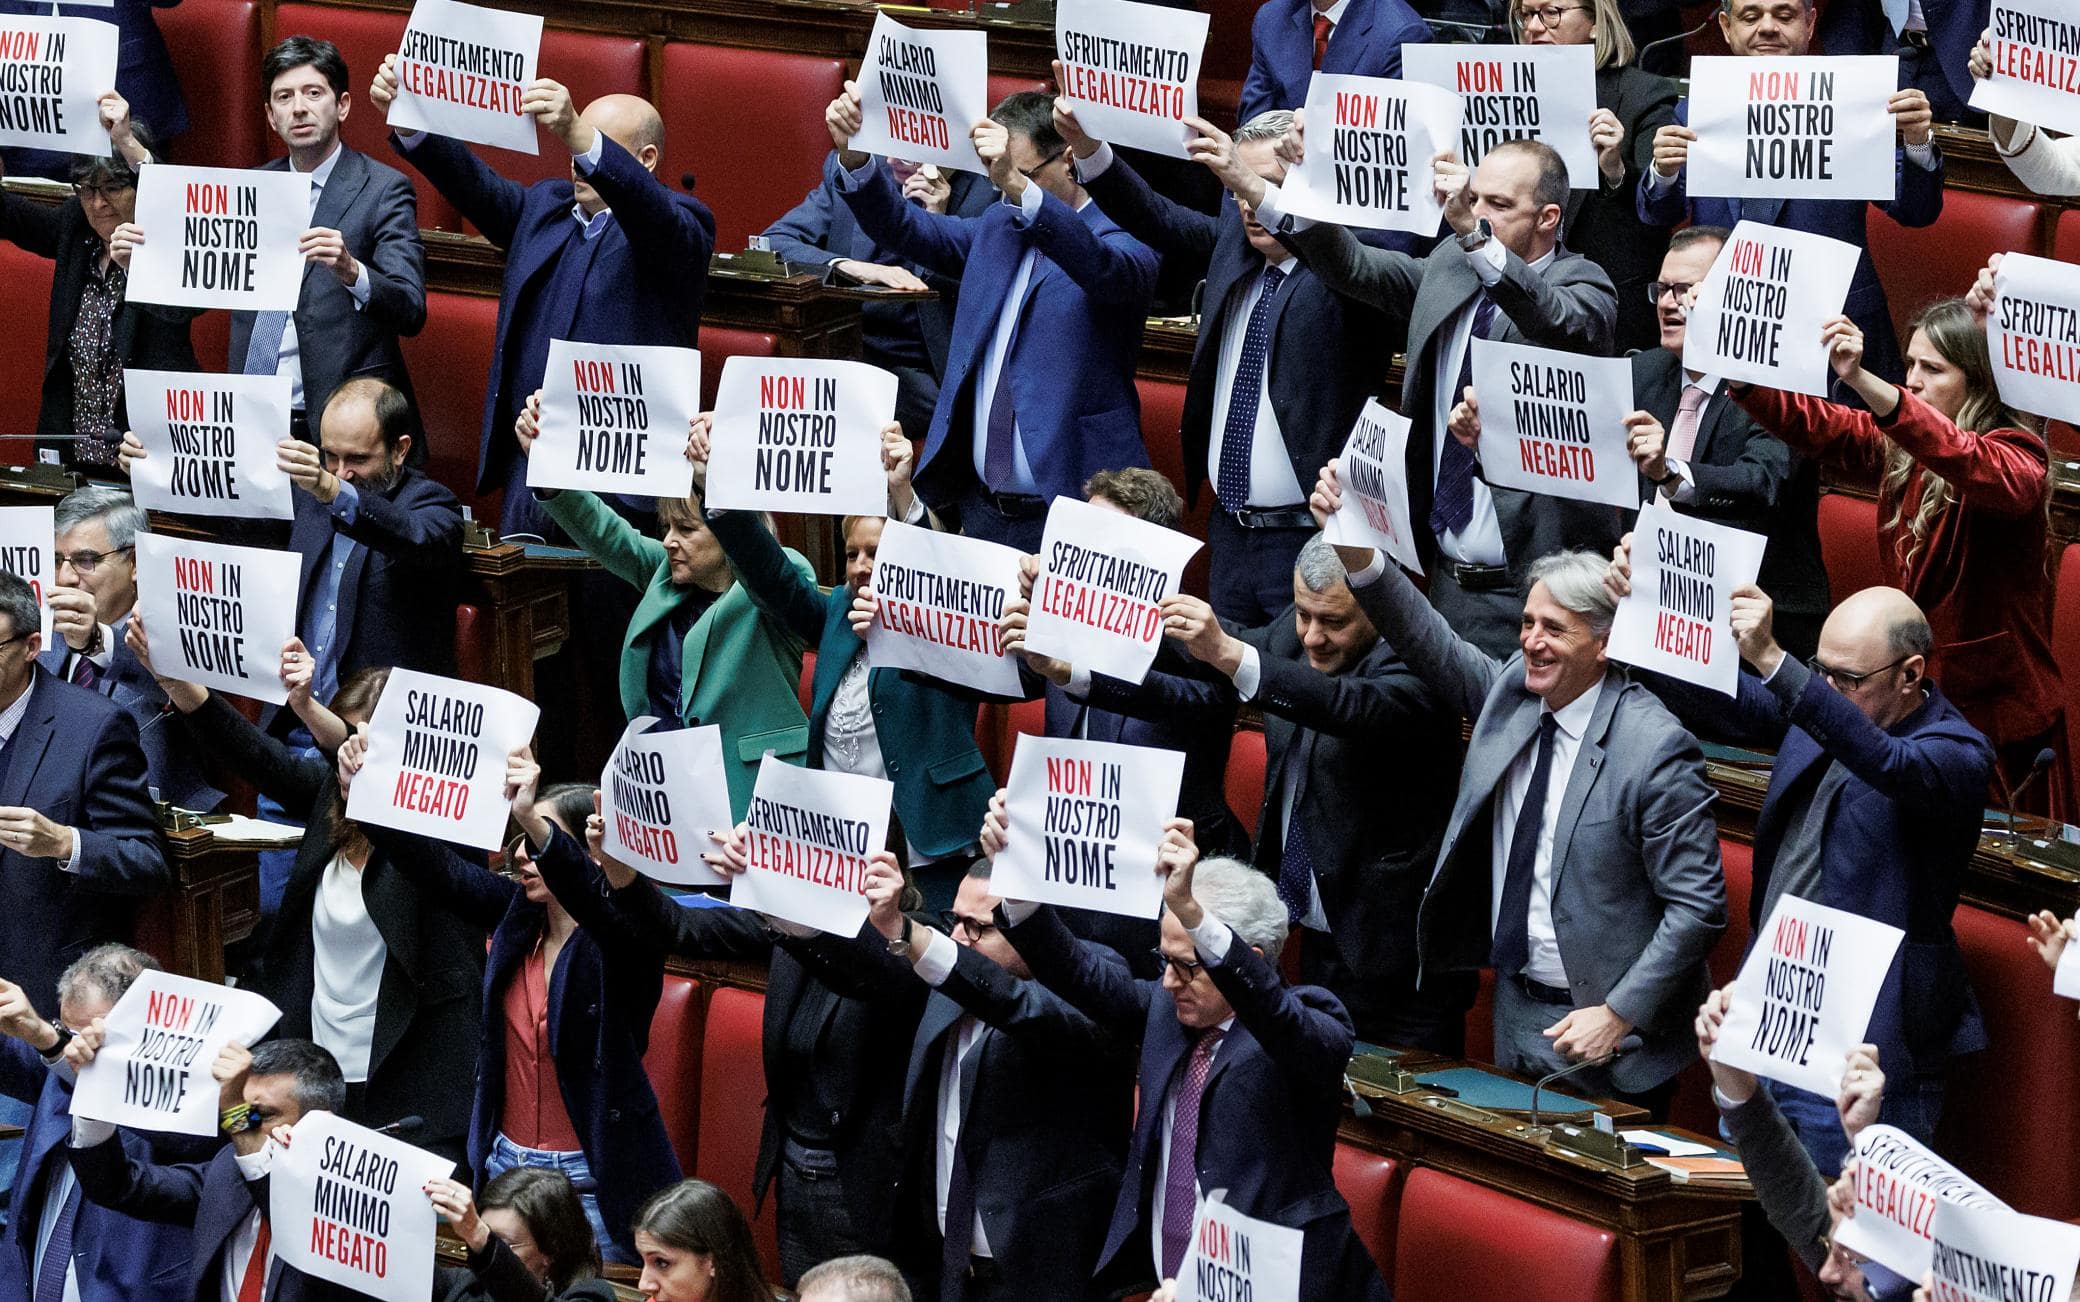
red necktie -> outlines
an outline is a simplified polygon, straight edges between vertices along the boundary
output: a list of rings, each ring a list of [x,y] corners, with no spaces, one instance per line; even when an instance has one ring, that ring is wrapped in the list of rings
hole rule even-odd
[[[254,1249],[241,1282],[237,1302],[261,1302],[265,1289],[267,1269],[267,1256],[270,1243],[270,1225],[264,1216],[260,1223]]]
[[[1315,71],[1321,69],[1327,48],[1333,24],[1326,14],[1317,12],[1314,16],[1314,33],[1313,64]]]

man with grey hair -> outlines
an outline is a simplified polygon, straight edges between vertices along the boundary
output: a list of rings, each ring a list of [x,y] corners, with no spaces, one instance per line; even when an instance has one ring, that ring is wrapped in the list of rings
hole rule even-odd
[[[829,1260],[814,1267],[803,1275],[797,1285],[796,1302],[912,1302],[912,1294],[900,1271],[886,1259],[869,1255],[854,1255]]]
[[[1678,1072],[1696,1057],[1690,1017],[1709,987],[1705,959],[1725,926],[1725,888],[1703,752],[1651,691],[1608,662],[1605,648],[1616,602],[1605,584],[1606,559],[1583,550],[1549,554],[1532,565],[1516,655],[1501,661],[1462,639],[1400,570],[1369,549],[1338,547],[1359,605],[1445,704],[1474,722],[1457,793],[1418,920],[1421,978],[1494,967],[1494,1045],[1498,1064],[1534,1075],[1584,1063],[1575,1085],[1664,1112]],[[1322,519],[1342,505],[1334,464],[1324,467],[1311,502]]]

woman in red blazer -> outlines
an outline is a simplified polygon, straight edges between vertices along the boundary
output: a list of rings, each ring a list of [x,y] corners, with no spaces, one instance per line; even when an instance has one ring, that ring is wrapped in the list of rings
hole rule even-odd
[[[1760,423],[1795,449],[1879,482],[1880,551],[1891,580],[1922,606],[1936,635],[1935,672],[1944,692],[1997,748],[2001,796],[2021,781],[2046,745],[2063,751],[2062,687],[2050,640],[2054,592],[2048,547],[2049,452],[2035,420],[2004,405],[1996,390],[1983,325],[1960,298],[1927,305],[1911,326],[1906,384],[1898,387],[1863,369],[1863,332],[1845,316],[1834,317],[1822,330],[1833,371],[1870,406],[1865,412],[1811,397],[1758,387],[1735,391],[1738,402]]]

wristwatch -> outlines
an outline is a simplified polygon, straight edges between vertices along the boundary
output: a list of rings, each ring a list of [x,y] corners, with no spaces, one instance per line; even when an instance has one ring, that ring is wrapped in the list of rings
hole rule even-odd
[[[887,947],[890,954],[900,958],[909,958],[912,949],[913,919],[905,914],[902,933],[899,939],[887,941]]]
[[[1492,238],[1492,226],[1487,218],[1479,218],[1472,232],[1461,234],[1456,237],[1461,249],[1469,253],[1479,250]]]
[[[67,1046],[74,1037],[73,1031],[54,1020],[46,1022],[57,1037],[57,1041],[50,1049],[39,1052],[46,1064],[55,1064],[63,1054]]]

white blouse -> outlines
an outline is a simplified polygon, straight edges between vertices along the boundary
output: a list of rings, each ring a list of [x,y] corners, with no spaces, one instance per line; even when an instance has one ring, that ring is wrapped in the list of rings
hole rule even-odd
[[[340,853],[327,866],[317,892],[312,915],[315,978],[311,1010],[312,1039],[335,1055],[347,1083],[364,1083],[368,1077],[379,990],[387,955],[386,943],[370,918],[363,895],[363,872]]]

